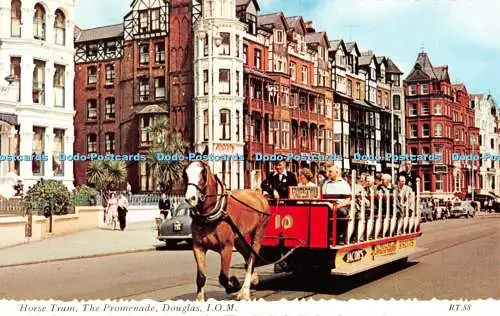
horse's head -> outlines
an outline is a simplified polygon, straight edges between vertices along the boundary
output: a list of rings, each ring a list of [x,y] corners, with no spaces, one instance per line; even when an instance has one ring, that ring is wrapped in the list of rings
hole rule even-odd
[[[204,202],[205,198],[207,194],[207,188],[209,181],[209,177],[210,173],[209,166],[203,162],[199,161],[194,161],[189,164],[186,168],[183,175],[184,181],[187,185],[185,196],[186,202],[192,207],[196,207],[200,202]]]

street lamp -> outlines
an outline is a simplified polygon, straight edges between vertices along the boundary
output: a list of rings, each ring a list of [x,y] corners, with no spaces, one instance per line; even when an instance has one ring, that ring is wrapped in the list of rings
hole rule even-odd
[[[17,82],[17,78],[11,74],[10,75],[4,78],[8,83],[10,85],[12,85],[16,80]]]

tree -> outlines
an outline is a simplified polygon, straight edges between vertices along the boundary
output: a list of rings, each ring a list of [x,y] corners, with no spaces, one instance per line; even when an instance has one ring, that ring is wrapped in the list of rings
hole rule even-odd
[[[159,154],[166,156],[185,154],[185,144],[181,134],[173,132],[168,124],[165,120],[160,120],[149,129],[153,136],[153,145],[150,151],[147,163],[152,171],[154,177],[158,183],[161,191],[166,191],[167,193],[171,193],[173,188],[180,182],[182,181],[182,174],[186,165],[186,161],[180,160],[162,160]]]
[[[99,191],[103,195],[107,198],[109,191],[119,189],[123,183],[127,176],[127,169],[126,165],[124,161],[92,161],[89,165],[87,169],[87,183],[92,187]]]

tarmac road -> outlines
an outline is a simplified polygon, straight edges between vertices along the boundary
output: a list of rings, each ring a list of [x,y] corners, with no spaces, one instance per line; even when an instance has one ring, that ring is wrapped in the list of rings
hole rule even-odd
[[[428,250],[411,258],[406,266],[387,266],[350,278],[333,277],[308,284],[294,279],[288,274],[274,275],[271,268],[261,270],[261,283],[258,289],[252,291],[253,298],[262,298],[269,300],[304,298],[323,299],[407,298],[430,299],[484,299],[489,298],[500,299],[500,272],[498,262],[500,255],[500,216],[489,215],[470,219],[455,219],[421,224],[424,234],[418,241],[418,246]],[[162,249],[143,252],[57,262],[0,268],[0,298],[15,299],[57,299],[61,300],[84,299],[153,299],[157,300],[180,299],[195,299],[195,264],[191,250],[180,248],[173,250]],[[206,298],[231,299],[218,284],[219,265],[220,259],[216,254],[210,252],[207,260],[208,276]],[[234,252],[232,272],[242,278],[242,257]]]

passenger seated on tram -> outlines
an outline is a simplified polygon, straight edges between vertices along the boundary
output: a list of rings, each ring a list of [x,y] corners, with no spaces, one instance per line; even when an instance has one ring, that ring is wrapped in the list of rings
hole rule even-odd
[[[408,199],[409,216],[410,216],[415,208],[415,199],[414,193],[411,187],[406,184],[406,178],[403,176],[399,176],[398,180],[398,184],[395,189],[397,196],[397,212],[396,214],[398,218],[405,217],[405,210],[407,199]]]
[[[322,187],[324,183],[327,179],[327,174],[324,170],[320,170],[317,175],[317,183],[318,187]]]
[[[341,178],[341,174],[339,168],[333,164],[334,163],[330,161],[326,163],[327,169],[328,180],[324,184],[322,188],[322,193],[325,195],[351,195],[351,189],[349,185],[345,180]],[[337,201],[337,218],[343,219],[347,218],[348,212],[351,202],[351,197]],[[337,240],[339,244],[344,242],[347,228],[347,220],[338,220],[337,223]]]
[[[316,187],[317,185],[311,181],[315,178],[314,177],[313,174],[310,169],[306,168],[302,168],[299,172],[299,181],[298,186],[301,187]]]
[[[266,196],[266,194],[277,200],[280,199],[284,199],[288,198],[288,186],[297,186],[297,179],[294,173],[286,170],[286,161],[279,161],[275,167],[275,172],[268,174],[267,178],[261,183],[261,188]]]
[[[381,177],[381,183],[378,185],[377,190],[378,194],[377,195],[382,197],[382,211],[384,215],[385,216],[389,214],[386,214],[387,210],[387,195],[391,196],[392,190],[393,190],[391,182],[391,176],[388,174],[383,174]],[[391,204],[392,206],[392,201]]]

